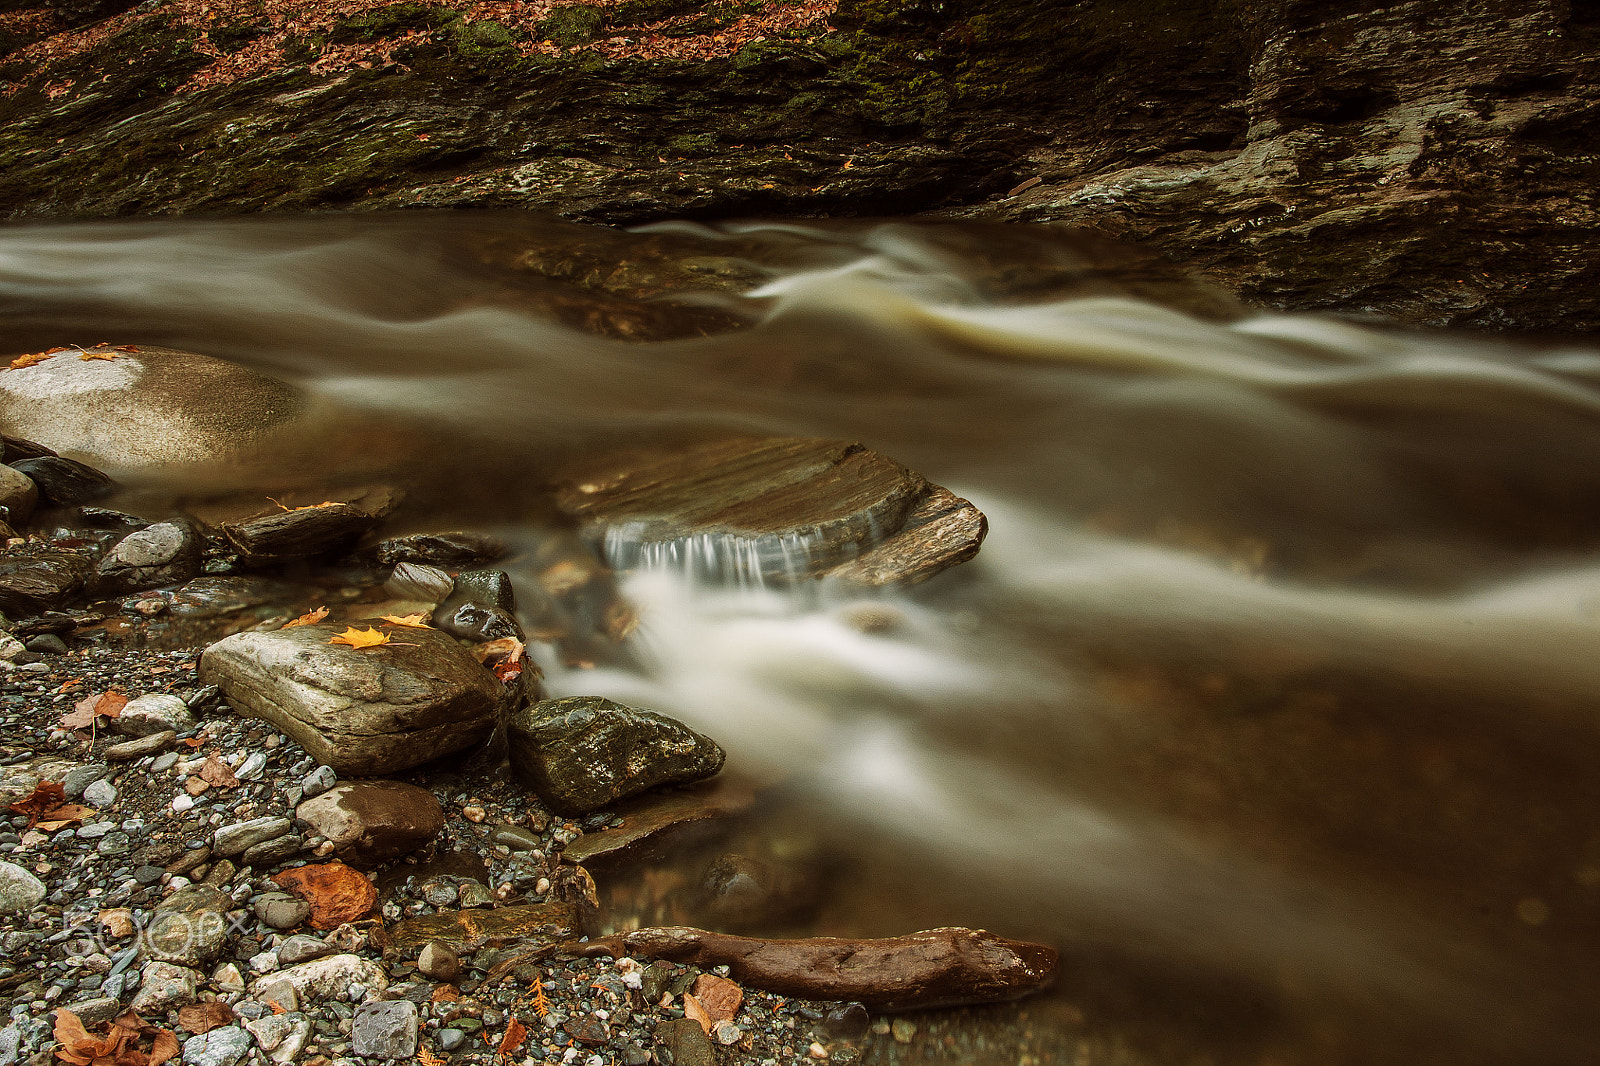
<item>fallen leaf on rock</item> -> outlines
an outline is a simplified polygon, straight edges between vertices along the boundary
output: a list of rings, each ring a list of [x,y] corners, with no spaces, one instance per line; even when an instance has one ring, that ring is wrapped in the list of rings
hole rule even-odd
[[[487,664],[493,662],[519,662],[525,653],[525,645],[515,637],[506,637],[483,643],[474,647],[472,653],[475,659],[481,663]]]
[[[207,738],[203,736],[195,736],[197,737],[186,738],[179,742],[191,748],[197,748],[203,744]]]
[[[49,832],[53,832],[72,825],[81,824],[85,818],[96,813],[95,809],[79,804],[64,804],[42,814],[37,823],[39,829]]]
[[[382,620],[391,624],[404,627],[424,629],[432,629],[433,627],[424,621],[425,616],[419,613],[401,616],[393,615],[385,615],[379,616]]]
[[[286,890],[310,903],[312,910],[310,924],[318,930],[329,930],[362,917],[370,911],[377,899],[377,890],[364,874],[342,863],[335,862],[301,867],[281,872],[272,879]]]
[[[240,783],[238,779],[230,768],[218,758],[217,754],[211,753],[200,768],[198,774],[199,778],[207,785],[222,788],[229,788],[238,787]]]
[[[141,351],[137,346],[129,344],[131,345],[119,345],[115,347],[117,351],[128,353],[138,353]]]
[[[265,1001],[266,1006],[276,1015],[287,1013],[287,1009],[276,1000],[270,998]]]
[[[697,1022],[709,1037],[713,1024],[713,1020],[698,1000],[696,996],[691,993],[685,993],[682,998],[685,1016]]]
[[[527,1030],[518,1019],[513,1016],[510,1021],[497,1049],[501,1055],[509,1055],[518,1049],[526,1040]]]
[[[128,701],[127,697],[119,691],[113,689],[89,695],[76,703],[73,710],[61,718],[62,728],[73,729],[82,729],[91,727],[96,715],[104,715],[111,718],[119,717],[122,709]]]
[[[82,352],[79,357],[81,361],[102,360],[110,361],[119,358],[118,352],[112,351],[97,351]]]
[[[65,799],[64,786],[59,783],[41,781],[30,795],[9,805],[11,811],[28,816],[29,820],[27,828],[31,829],[44,814],[61,806]]]
[[[701,974],[696,980],[692,990],[694,997],[713,1023],[720,1021],[731,1021],[735,1019],[743,999],[743,991],[737,983],[713,974]]]
[[[105,692],[100,695],[94,707],[95,714],[113,718],[119,717],[122,710],[129,701],[128,697],[119,691],[113,689]]]
[[[145,1066],[158,1066],[177,1057],[181,1049],[179,1042],[175,1034],[165,1029],[158,1029],[155,1036],[149,1058]]]
[[[9,369],[22,369],[36,365],[67,349],[61,348],[55,348],[47,351],[22,355],[12,360],[9,365]]]
[[[453,985],[444,984],[437,987],[430,998],[430,1002],[437,1003],[458,1001],[462,998],[459,992]]]
[[[283,511],[288,512],[293,512],[317,509],[325,507],[341,505],[336,501],[326,500],[320,503],[304,505],[296,507],[290,507],[269,496],[266,498],[277,506]]]
[[[158,1066],[178,1055],[179,1045],[174,1033],[145,1022],[130,1010],[108,1024],[108,1030],[104,1036],[97,1037],[88,1032],[78,1015],[63,1008],[56,1011],[54,1035],[58,1043],[55,1053],[58,1059],[76,1066]],[[152,1038],[152,1046],[149,1052],[140,1051],[135,1045],[143,1037]]]
[[[345,632],[330,638],[329,643],[346,645],[358,649],[386,644],[390,642],[390,636],[370,627],[365,630],[358,630],[353,627],[348,627]]]
[[[523,672],[521,662],[502,662],[492,666],[492,672],[498,680],[505,684],[509,684],[520,676]]]
[[[316,624],[326,617],[330,609],[324,605],[314,610],[306,613],[283,625],[285,629]]]
[[[231,1022],[236,1016],[226,1004],[216,1001],[191,1004],[180,1009],[178,1019],[183,1028],[196,1035],[202,1034]]]

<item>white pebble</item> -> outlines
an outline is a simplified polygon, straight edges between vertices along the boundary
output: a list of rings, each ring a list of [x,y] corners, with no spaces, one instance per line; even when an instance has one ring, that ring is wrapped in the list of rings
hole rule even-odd
[[[177,794],[171,802],[171,807],[175,812],[180,813],[190,810],[195,806],[195,799],[186,793]]]

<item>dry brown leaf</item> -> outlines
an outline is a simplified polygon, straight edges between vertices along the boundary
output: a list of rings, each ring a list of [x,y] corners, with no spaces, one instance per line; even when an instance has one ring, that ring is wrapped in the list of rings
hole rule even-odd
[[[283,625],[284,629],[317,624],[329,614],[329,607],[321,606],[314,610],[306,613]]]
[[[9,805],[9,810],[30,817],[27,828],[31,829],[45,813],[62,805],[65,799],[64,786],[59,783],[41,781],[30,795]]]
[[[370,627],[365,630],[358,630],[353,627],[347,627],[346,631],[331,638],[329,643],[345,645],[358,649],[382,645],[390,642],[390,636]]]
[[[743,999],[742,989],[737,983],[713,974],[701,974],[695,981],[692,991],[694,997],[713,1023],[721,1021],[731,1021],[735,1019]]]
[[[195,736],[197,737],[186,738],[179,742],[191,748],[198,748],[205,742],[206,738],[202,736]]]
[[[418,1046],[418,1057],[423,1066],[443,1066],[446,1060],[433,1055],[429,1049],[425,1046]]]
[[[238,787],[240,783],[234,772],[213,753],[206,758],[198,773],[199,778],[207,785],[222,788],[231,788]]]
[[[235,1018],[234,1014],[226,1004],[216,1001],[210,1001],[191,1004],[180,1009],[178,1019],[183,1028],[196,1035],[205,1033],[215,1028],[229,1024]]]
[[[114,939],[121,939],[134,934],[137,928],[133,918],[133,912],[128,908],[117,908],[99,911],[97,919],[107,935]]]
[[[504,684],[509,684],[521,676],[523,671],[521,662],[508,661],[495,664],[491,669],[496,678]]]
[[[165,1029],[157,1029],[152,1049],[146,1066],[160,1066],[176,1057],[181,1051],[179,1042],[175,1034]]]
[[[53,832],[72,825],[81,824],[85,818],[96,813],[95,809],[79,804],[64,804],[42,814],[36,824],[39,829],[48,832]]]
[[[525,645],[515,637],[505,637],[479,644],[473,648],[472,653],[475,659],[481,663],[500,662],[519,662],[525,653]]]
[[[264,1001],[267,1007],[276,1015],[287,1013],[287,1009],[276,1000],[270,998]]]
[[[130,345],[119,345],[115,347],[117,351],[128,353],[140,353],[141,349],[134,345],[128,344]]]
[[[458,1001],[462,998],[459,992],[454,986],[447,984],[442,984],[434,990],[429,1002],[437,1003]]]
[[[119,354],[114,351],[96,351],[83,351],[79,357],[81,361],[104,360],[110,361],[119,358]]]
[[[119,691],[112,689],[101,694],[94,708],[95,714],[113,718],[119,717],[123,708],[129,701],[128,697]]]
[[[713,1020],[694,994],[686,992],[682,997],[685,1016],[697,1022],[709,1036],[713,1025]]]
[[[498,1052],[503,1055],[509,1055],[515,1051],[526,1041],[527,1030],[517,1018],[513,1016],[508,1023],[507,1028],[497,1048]]]
[[[425,615],[421,613],[406,615],[385,615],[379,616],[382,620],[394,625],[411,628],[432,629],[433,627],[424,621]]]

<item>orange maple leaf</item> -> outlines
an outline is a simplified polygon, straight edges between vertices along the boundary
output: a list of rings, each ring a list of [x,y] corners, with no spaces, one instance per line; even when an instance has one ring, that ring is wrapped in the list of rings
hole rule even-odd
[[[51,351],[26,354],[15,358],[9,364],[9,369],[22,369],[36,365],[45,360],[50,358],[61,349]]]
[[[353,627],[347,627],[346,631],[331,638],[329,643],[346,645],[358,649],[386,644],[390,642],[390,636],[370,627],[365,630],[358,630]]]
[[[514,1015],[510,1020],[497,1049],[501,1055],[509,1055],[522,1045],[526,1039],[527,1033],[526,1028]]]
[[[321,605],[319,608],[301,615],[293,620],[284,624],[283,629],[316,624],[326,617],[329,612],[329,608]]]
[[[423,620],[425,616],[420,613],[406,615],[384,615],[379,617],[384,621],[394,625],[411,628],[428,629],[434,628]]]
[[[81,353],[79,357],[81,361],[104,360],[110,361],[119,358],[119,354],[114,351],[100,351],[88,351]]]
[[[119,345],[115,347],[117,351],[128,353],[139,353],[141,350],[137,346],[129,344],[131,345]]]

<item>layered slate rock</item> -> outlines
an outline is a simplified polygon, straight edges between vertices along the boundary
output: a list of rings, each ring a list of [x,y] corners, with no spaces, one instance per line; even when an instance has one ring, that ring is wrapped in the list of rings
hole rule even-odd
[[[30,550],[0,553],[0,612],[12,618],[31,616],[63,606],[81,590],[94,568],[93,559],[66,551]]]
[[[440,942],[460,951],[470,951],[490,941],[531,941],[549,944],[560,943],[578,935],[579,917],[575,906],[564,901],[504,907],[491,910],[449,911],[407,919],[374,933],[374,943],[403,953],[417,950],[431,942]]]
[[[721,769],[725,756],[719,745],[672,718],[650,711],[630,708],[599,697],[581,696],[542,701],[514,713],[508,723],[508,740],[512,767],[555,811],[568,815],[583,814],[662,785],[692,782],[712,776]]]
[[[48,456],[25,460],[10,464],[14,469],[25,474],[36,483],[42,496],[51,503],[60,506],[72,506],[90,503],[115,492],[116,482],[103,472],[85,463],[59,456]]]
[[[758,583],[815,577],[872,553],[877,561],[861,573],[868,584],[921,580],[976,553],[986,528],[976,509],[896,462],[857,443],[815,438],[733,438],[667,451],[633,451],[586,462],[566,474],[556,485],[557,505],[582,523],[585,532],[614,567],[670,566],[704,577]]]
[[[6,430],[92,464],[114,468],[147,464],[231,462],[253,456],[305,413],[309,403],[294,387],[227,362],[195,353],[148,346],[133,354],[105,348],[105,358],[85,359],[66,351],[31,366],[0,374],[0,422]]]
[[[614,812],[621,823],[582,836],[568,844],[561,855],[563,861],[597,869],[606,864],[641,861],[670,847],[682,847],[690,838],[713,833],[752,806],[756,795],[752,784],[733,775],[723,775],[713,780],[659,795],[641,796]]]
[[[441,806],[430,791],[392,780],[343,784],[305,801],[296,808],[297,819],[310,825],[316,832],[332,842],[336,854],[345,861],[364,865],[381,863],[426,845],[442,831],[445,820]]]
[[[320,624],[263,633],[240,633],[215,643],[202,654],[199,671],[204,682],[217,685],[237,707],[266,720],[296,740],[311,756],[345,776],[381,775],[414,766],[482,741],[492,730],[508,690],[448,635],[431,630],[407,629],[394,644],[358,649],[328,643],[339,628]],[[383,623],[373,619],[356,626],[377,626]]]

